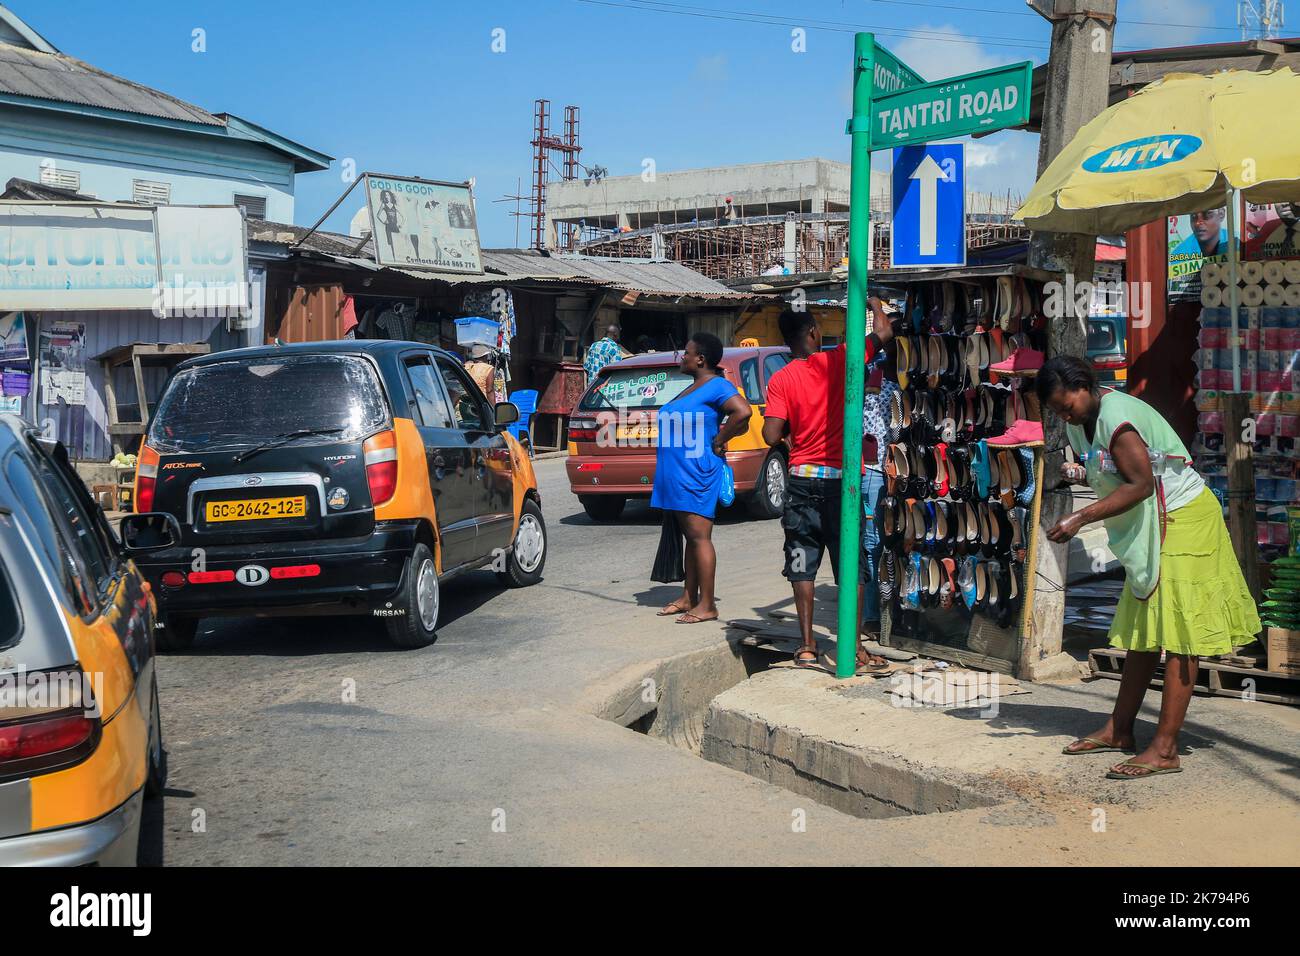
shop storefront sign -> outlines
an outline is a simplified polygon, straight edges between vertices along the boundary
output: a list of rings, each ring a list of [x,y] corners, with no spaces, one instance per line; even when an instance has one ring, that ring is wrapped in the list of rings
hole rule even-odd
[[[248,310],[247,261],[244,221],[238,208],[185,206],[141,207],[112,204],[0,202],[0,309],[43,311],[95,309],[149,309],[157,314],[240,315]]]
[[[365,174],[365,189],[377,265],[381,266],[442,272],[483,273],[475,211],[470,185]]]

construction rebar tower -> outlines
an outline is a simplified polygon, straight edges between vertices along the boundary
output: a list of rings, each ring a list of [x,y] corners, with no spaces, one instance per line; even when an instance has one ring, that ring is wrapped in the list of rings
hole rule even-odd
[[[1274,39],[1281,36],[1284,25],[1284,6],[1281,0],[1238,0],[1238,22],[1242,32],[1242,40],[1263,39]]]
[[[563,156],[563,170],[557,170],[565,180],[577,179],[580,166],[578,155],[581,150],[579,143],[579,108],[571,105],[564,108],[564,130],[562,138],[550,134],[550,100],[538,98],[535,102],[535,120],[534,137],[530,144],[534,147],[533,186],[530,202],[530,215],[533,220],[532,248],[545,249],[545,197],[550,168],[554,164],[550,155],[556,151]],[[574,227],[564,226],[565,235],[555,237],[561,249],[571,248],[576,237],[570,235]]]

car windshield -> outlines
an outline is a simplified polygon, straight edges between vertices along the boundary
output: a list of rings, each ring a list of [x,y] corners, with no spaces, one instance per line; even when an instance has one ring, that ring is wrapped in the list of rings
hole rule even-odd
[[[595,386],[584,395],[579,407],[585,411],[659,408],[671,401],[687,389],[694,381],[674,367],[614,368],[599,379]]]
[[[187,452],[249,447],[300,432],[299,442],[357,441],[385,425],[388,419],[386,405],[377,377],[369,362],[358,356],[310,354],[283,357],[271,356],[205,364],[179,372],[166,391],[149,430],[148,443],[159,452]]]
[[[1095,353],[1109,352],[1116,349],[1117,345],[1115,332],[1115,328],[1110,322],[1093,320],[1088,322],[1086,347],[1088,352]]]

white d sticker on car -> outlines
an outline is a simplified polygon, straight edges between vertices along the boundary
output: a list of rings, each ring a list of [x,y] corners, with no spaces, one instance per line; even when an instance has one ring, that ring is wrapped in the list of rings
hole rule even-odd
[[[270,575],[266,568],[258,565],[247,565],[238,569],[235,574],[236,579],[240,584],[251,587],[259,586],[269,580]]]

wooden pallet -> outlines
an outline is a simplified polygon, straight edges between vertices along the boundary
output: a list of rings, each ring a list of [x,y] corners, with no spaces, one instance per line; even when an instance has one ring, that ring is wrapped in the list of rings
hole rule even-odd
[[[1210,695],[1241,699],[1250,688],[1246,681],[1254,681],[1252,695],[1257,700],[1300,707],[1300,678],[1256,668],[1249,668],[1211,660],[1201,659],[1194,692]],[[1117,680],[1121,678],[1126,651],[1113,648],[1100,648],[1089,651],[1089,665],[1094,676]],[[1164,663],[1157,665],[1151,684],[1155,687],[1162,687],[1164,680]]]

